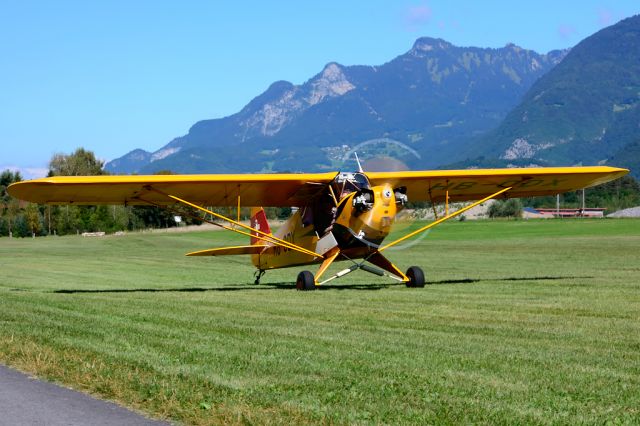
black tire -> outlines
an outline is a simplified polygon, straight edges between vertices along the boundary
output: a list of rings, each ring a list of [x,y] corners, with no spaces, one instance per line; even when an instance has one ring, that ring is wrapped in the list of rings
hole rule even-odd
[[[298,274],[296,282],[296,288],[299,290],[306,291],[315,290],[316,288],[314,277],[312,273],[308,271],[303,271]]]
[[[420,267],[416,266],[410,266],[407,271],[406,274],[410,281],[409,280],[406,284],[407,287],[414,287],[421,288],[425,286],[425,280],[424,273]]]

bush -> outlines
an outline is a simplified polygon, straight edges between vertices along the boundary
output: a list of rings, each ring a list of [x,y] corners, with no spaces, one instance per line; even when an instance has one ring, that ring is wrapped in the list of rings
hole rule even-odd
[[[488,214],[490,218],[503,217],[511,217],[518,218],[522,217],[523,207],[522,202],[516,198],[503,201],[496,200],[494,203],[492,203],[488,210]]]

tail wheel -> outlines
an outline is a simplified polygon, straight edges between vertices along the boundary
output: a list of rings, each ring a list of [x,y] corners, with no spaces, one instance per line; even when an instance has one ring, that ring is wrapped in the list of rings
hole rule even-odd
[[[303,271],[298,274],[296,282],[296,288],[299,290],[306,291],[311,290],[315,290],[316,288],[314,277],[312,273],[308,271]]]
[[[416,266],[412,266],[407,269],[406,276],[410,279],[406,284],[407,287],[417,287],[421,288],[425,286],[425,280],[424,273],[420,267]]]

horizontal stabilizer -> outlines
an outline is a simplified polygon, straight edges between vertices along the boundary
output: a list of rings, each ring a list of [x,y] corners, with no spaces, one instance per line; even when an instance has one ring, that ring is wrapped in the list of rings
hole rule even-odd
[[[248,245],[246,246],[240,246],[226,247],[210,249],[188,253],[185,255],[190,256],[213,256],[234,255],[260,254],[262,250],[269,246],[265,245]]]

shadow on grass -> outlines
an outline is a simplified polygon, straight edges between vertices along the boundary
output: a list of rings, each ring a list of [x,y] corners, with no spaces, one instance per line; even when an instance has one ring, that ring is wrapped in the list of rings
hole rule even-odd
[[[584,279],[590,279],[595,278],[592,276],[543,276],[539,277],[517,277],[495,278],[472,279],[472,278],[450,280],[446,280],[436,281],[427,282],[427,284],[466,284],[490,281],[533,281],[556,280]]]
[[[53,290],[53,293],[64,294],[119,293],[154,292],[224,292],[266,290],[291,290],[295,289],[295,284],[288,282],[282,282],[280,283],[266,283],[258,285],[253,284],[218,287],[190,287],[168,288],[142,288],[120,289],[65,289]],[[477,279],[471,278],[450,280],[428,281],[426,286],[433,285],[469,284],[493,281],[506,281],[517,282],[553,280],[585,279],[594,278],[591,276],[543,276],[541,277],[521,277],[489,278]],[[404,286],[404,283],[389,283],[387,284],[348,284],[324,285],[317,288],[322,291],[333,290],[364,290],[369,291],[385,289],[390,287],[399,286]]]
[[[295,290],[295,283],[268,283],[257,285],[245,285],[217,287],[195,287],[173,288],[143,288],[121,289],[65,289],[53,290],[52,293],[65,294],[88,293],[124,293],[147,292],[226,292],[243,291],[266,290]],[[398,284],[347,284],[345,285],[324,285],[318,288],[318,290],[379,290],[393,286]]]

